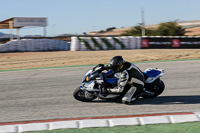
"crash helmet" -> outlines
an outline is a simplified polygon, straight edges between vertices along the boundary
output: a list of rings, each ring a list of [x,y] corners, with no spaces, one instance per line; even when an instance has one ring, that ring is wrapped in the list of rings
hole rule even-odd
[[[111,70],[115,72],[115,73],[120,71],[123,67],[125,61],[124,60],[122,57],[123,56],[117,56],[113,57],[110,61],[110,66]]]

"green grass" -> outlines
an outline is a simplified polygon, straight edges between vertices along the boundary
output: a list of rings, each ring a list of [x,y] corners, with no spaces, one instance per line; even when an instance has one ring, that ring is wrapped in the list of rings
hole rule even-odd
[[[119,126],[115,127],[93,128],[73,129],[69,129],[55,130],[47,131],[29,132],[25,132],[28,133],[200,133],[200,122],[190,122],[192,123],[188,123],[170,124],[150,125],[140,126]]]

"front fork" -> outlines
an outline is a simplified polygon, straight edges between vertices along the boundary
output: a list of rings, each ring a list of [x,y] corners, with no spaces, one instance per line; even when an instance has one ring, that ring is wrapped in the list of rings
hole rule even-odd
[[[84,93],[84,97],[87,99],[90,99],[94,97],[94,96],[98,96],[98,95],[100,91],[100,89],[94,89],[91,91],[87,90],[87,87],[83,86],[86,84],[84,82],[80,87],[81,91],[82,89]]]

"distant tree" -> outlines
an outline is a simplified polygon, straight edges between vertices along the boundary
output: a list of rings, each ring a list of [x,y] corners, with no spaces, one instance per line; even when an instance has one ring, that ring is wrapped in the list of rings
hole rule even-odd
[[[85,32],[82,33],[85,35],[87,35],[87,33]]]
[[[145,35],[148,36],[183,36],[185,33],[185,29],[178,25],[176,21],[171,21],[173,22],[168,22],[159,24],[159,27],[156,29],[145,29]],[[136,26],[134,27],[130,30],[126,31],[122,34],[120,35],[129,36],[141,36],[142,32],[142,27],[140,26]]]
[[[156,35],[161,36],[183,36],[185,33],[185,29],[178,25],[176,21],[172,21],[174,22],[170,22],[162,23],[160,24],[156,31]]]
[[[100,31],[98,32],[100,33],[104,33],[106,31],[102,30]]]
[[[120,35],[127,36],[141,36],[142,32],[142,27],[140,26],[136,26],[134,27],[130,30],[126,31],[122,34]],[[153,29],[145,29],[145,35],[150,36],[151,36],[155,35],[156,31]]]
[[[107,28],[106,31],[113,31],[111,30],[116,29],[116,27],[109,27],[111,28]]]
[[[105,33],[103,32],[113,31],[111,30],[116,29],[116,27],[111,27],[109,28],[105,29],[107,30],[102,30],[98,32],[100,33]]]

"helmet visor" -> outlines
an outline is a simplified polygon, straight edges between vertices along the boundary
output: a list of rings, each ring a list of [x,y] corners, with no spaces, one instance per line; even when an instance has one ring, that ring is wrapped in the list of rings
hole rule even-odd
[[[120,65],[111,65],[111,70],[115,72],[119,72],[120,68]]]

